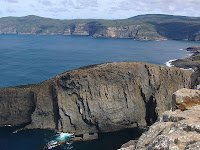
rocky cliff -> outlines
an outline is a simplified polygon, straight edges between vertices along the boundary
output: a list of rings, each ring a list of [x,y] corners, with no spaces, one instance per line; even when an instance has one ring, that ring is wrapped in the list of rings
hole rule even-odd
[[[0,125],[10,124],[12,125],[27,124],[26,129],[40,128],[44,129],[46,128],[57,129],[66,132],[75,132],[78,134],[115,131],[127,128],[137,127],[141,127],[152,124],[165,110],[169,110],[172,105],[172,95],[177,89],[190,87],[190,80],[191,72],[178,69],[144,63],[130,62],[121,62],[117,63],[109,63],[85,67],[75,70],[66,72],[42,83],[31,85],[9,88],[0,88]]]
[[[152,28],[149,30],[144,30],[147,28],[147,24],[137,24],[135,25],[128,25],[113,27],[106,27],[96,30],[91,36],[100,38],[98,37],[117,38],[129,38],[137,40],[165,40],[167,39],[161,36]]]
[[[174,95],[173,99],[176,103],[177,104],[179,109],[172,111],[172,110],[164,112],[160,117],[156,123],[151,126],[150,126],[149,130],[140,137],[138,141],[131,141],[123,145],[121,149],[119,150],[142,150],[146,149],[157,150],[187,150],[185,149],[191,150],[195,150],[200,149],[200,123],[199,119],[200,107],[200,90],[182,89],[177,91]],[[182,109],[183,107],[184,105],[184,109]]]

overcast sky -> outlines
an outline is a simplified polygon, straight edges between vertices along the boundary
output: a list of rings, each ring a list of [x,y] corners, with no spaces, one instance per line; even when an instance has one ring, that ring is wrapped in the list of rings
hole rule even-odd
[[[123,19],[142,14],[168,14],[190,16],[195,16],[200,17],[200,0],[0,0],[0,7],[1,5],[0,13],[0,17],[11,16],[18,16],[35,15],[52,18],[65,19],[81,19],[79,18],[85,19],[89,18],[106,19]]]

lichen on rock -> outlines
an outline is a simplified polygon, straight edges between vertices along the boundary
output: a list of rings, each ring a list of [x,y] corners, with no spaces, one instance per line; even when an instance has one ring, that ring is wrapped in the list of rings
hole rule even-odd
[[[190,89],[181,89],[174,93],[175,97],[174,96],[175,103],[176,101],[178,105],[184,105],[186,109],[182,110],[178,109],[174,111],[170,110],[171,111],[166,111],[159,117],[158,121],[151,126],[150,126],[148,131],[147,132],[142,134],[142,135],[138,140],[138,141],[133,144],[126,147],[122,147],[120,150],[133,150],[142,150],[146,149],[153,150],[186,150],[184,149],[196,150],[200,148],[200,119],[199,121],[200,115],[200,105],[197,105],[197,99],[199,102],[200,98],[196,99],[197,96],[199,96],[199,91]]]

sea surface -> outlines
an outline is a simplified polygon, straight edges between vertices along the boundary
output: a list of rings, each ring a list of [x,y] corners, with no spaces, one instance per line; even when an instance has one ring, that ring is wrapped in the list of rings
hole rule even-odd
[[[46,80],[66,71],[78,68],[82,66],[107,62],[130,61],[135,61],[144,62],[162,65],[166,65],[168,61],[188,56],[190,53],[182,49],[192,46],[200,46],[200,42],[178,41],[137,41],[130,39],[118,39],[98,38],[94,38],[87,36],[63,36],[59,35],[49,36],[27,35],[0,35],[0,87],[4,87],[36,83]],[[0,150],[34,150],[47,149],[47,144],[52,141],[67,138],[61,133],[56,135],[55,131],[45,130],[35,130],[17,131],[22,127],[0,127]],[[137,128],[113,133],[107,133],[101,134],[98,140],[87,142],[82,142],[63,144],[52,149],[60,150],[64,149],[81,150],[114,150],[120,147],[124,143],[141,135],[142,130]]]

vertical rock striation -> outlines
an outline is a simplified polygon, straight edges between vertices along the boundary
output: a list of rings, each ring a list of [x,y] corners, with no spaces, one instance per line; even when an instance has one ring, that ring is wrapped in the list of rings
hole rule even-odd
[[[186,88],[190,86],[190,78],[191,72],[182,70],[175,68],[171,68],[143,63],[131,62],[120,62],[118,63],[110,63],[92,66],[66,72],[55,77],[45,82],[27,87],[5,88],[0,88],[0,124],[10,124],[14,125],[24,123],[28,123],[27,128],[46,128],[57,129],[66,132],[75,132],[78,134],[115,131],[127,128],[140,127],[152,124],[157,118],[161,114],[166,110],[170,110],[172,103],[172,94],[177,90],[185,87]]]

